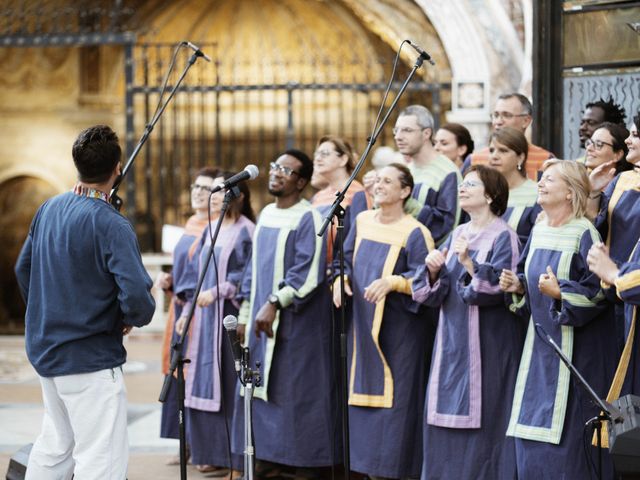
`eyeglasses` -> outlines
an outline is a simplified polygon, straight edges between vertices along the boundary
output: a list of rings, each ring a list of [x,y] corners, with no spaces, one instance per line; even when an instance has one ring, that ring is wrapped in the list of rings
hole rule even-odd
[[[602,150],[605,144],[606,145],[611,146],[613,149],[613,144],[599,140],[586,139],[585,144],[585,148],[592,146],[598,151]]]
[[[510,120],[514,118],[515,117],[522,117],[530,115],[527,113],[516,114],[509,112],[504,111],[498,112],[500,111],[494,111],[494,112],[490,114],[491,121],[492,120],[499,120],[497,119],[501,118],[504,120]]]
[[[191,184],[190,187],[192,191],[199,190],[211,193],[213,189],[213,187],[211,187],[194,183],[195,184]]]
[[[410,134],[417,131],[421,131],[425,129],[426,128],[420,128],[400,127],[394,127],[392,130],[393,135],[397,135],[398,133],[409,134]]]
[[[314,157],[320,157],[325,158],[330,156],[335,153],[336,155],[340,156],[343,154],[339,152],[331,150],[316,150],[314,153]]]
[[[288,167],[280,165],[274,162],[270,162],[270,171],[275,172],[279,172],[289,177],[294,174],[299,175],[300,175],[300,173],[295,171],[292,169]]]
[[[479,181],[475,181],[467,180],[458,184],[458,189],[459,189],[466,188],[464,189],[472,188],[483,185],[483,183]]]

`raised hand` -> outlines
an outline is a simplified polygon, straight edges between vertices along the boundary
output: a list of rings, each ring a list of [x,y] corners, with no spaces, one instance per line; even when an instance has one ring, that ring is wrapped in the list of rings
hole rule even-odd
[[[559,284],[557,278],[554,273],[550,266],[547,266],[546,273],[540,275],[538,285],[540,292],[548,296],[557,300],[561,299],[561,294]]]
[[[605,282],[609,284],[613,284],[618,275],[619,271],[618,267],[609,255],[609,249],[601,242],[592,245],[588,253],[587,262],[590,270]]]
[[[446,262],[446,256],[449,250],[445,247],[442,251],[435,249],[430,252],[425,259],[425,263],[429,272],[430,279],[433,283],[437,277],[442,267]]]
[[[503,269],[501,273],[499,281],[499,285],[501,290],[508,293],[524,294],[524,288],[521,282],[516,273],[512,271],[507,269]]]
[[[615,176],[616,171],[615,167],[616,161],[612,160],[613,161],[606,162],[593,169],[589,176],[592,193],[598,192],[602,192]]]

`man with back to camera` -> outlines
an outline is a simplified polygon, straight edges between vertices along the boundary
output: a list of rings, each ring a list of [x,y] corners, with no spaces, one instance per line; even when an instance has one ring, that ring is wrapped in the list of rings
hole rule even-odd
[[[78,174],[78,182],[71,191],[49,199],[36,212],[15,268],[17,279],[27,306],[25,321],[25,338],[27,355],[38,374],[42,388],[44,411],[42,430],[31,451],[26,474],[26,480],[57,479],[105,479],[122,480],[127,476],[128,453],[126,390],[121,366],[127,359],[122,339],[132,328],[147,325],[151,320],[156,305],[150,293],[152,282],[143,266],[137,241],[132,225],[109,204],[109,194],[120,171],[121,150],[115,133],[109,126],[97,125],[81,132],[73,144],[72,155]]]

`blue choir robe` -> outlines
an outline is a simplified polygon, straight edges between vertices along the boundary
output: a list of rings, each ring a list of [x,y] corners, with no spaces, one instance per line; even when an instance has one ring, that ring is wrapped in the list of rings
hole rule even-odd
[[[418,270],[412,286],[414,300],[440,309],[438,325],[425,403],[424,452],[422,479],[516,479],[515,447],[513,438],[505,436],[525,332],[525,322],[507,309],[502,292],[498,286],[502,269],[516,270],[519,256],[518,236],[503,219],[497,218],[481,232],[471,233],[469,223],[459,226],[446,243],[448,250],[446,261],[435,282],[431,285],[427,267],[423,264]],[[467,238],[474,272],[472,277],[459,261],[451,246],[461,235]]]
[[[545,219],[535,225],[517,268],[526,292],[524,296],[509,293],[510,309],[530,319],[520,364],[507,434],[516,438],[516,456],[519,480],[546,478],[553,472],[553,478],[581,479],[590,477],[589,461],[597,462],[597,453],[592,448],[588,452],[590,458],[585,458],[583,428],[586,421],[598,414],[585,391],[573,385],[569,370],[561,363],[554,350],[537,336],[534,325],[539,323],[559,346],[599,396],[603,398],[611,381],[617,357],[610,304],[605,302],[598,278],[589,271],[586,260],[588,249],[601,238],[592,223],[585,218],[573,219],[559,227],[550,227]],[[539,291],[538,284],[540,275],[546,273],[546,267],[550,265],[558,280],[561,292],[561,300],[555,300]],[[613,472],[608,452],[604,451],[604,478],[612,478]]]
[[[636,169],[618,174],[604,191],[602,196],[599,213],[595,221],[596,226],[609,249],[612,259],[618,263],[627,262],[640,235],[640,170]]]
[[[596,225],[609,250],[611,258],[618,264],[627,261],[635,244],[640,235],[640,169],[623,172],[616,176],[604,191],[601,200],[599,213],[595,220]],[[615,306],[616,321],[615,326],[619,352],[621,352],[624,344],[624,306],[618,301]]]
[[[235,299],[246,266],[250,258],[252,237],[255,226],[249,219],[241,215],[234,224],[221,226],[214,250],[215,259],[211,259],[204,277],[201,292],[211,290],[217,300],[207,307],[196,307],[190,334],[190,339],[187,357],[190,361],[187,368],[185,397],[187,434],[193,464],[240,468],[242,462],[239,456],[229,461],[229,443],[237,379],[232,352],[222,324],[225,315],[238,315],[238,305]],[[211,230],[206,228],[193,256],[198,259],[196,268],[190,268],[193,291],[208,257],[211,243]],[[216,264],[220,280],[216,276]]]
[[[307,200],[302,200],[288,209],[279,209],[273,204],[267,205],[260,214],[253,239],[252,258],[244,275],[240,295],[243,300],[239,317],[239,323],[246,323],[245,345],[250,348],[252,367],[259,360],[262,385],[256,389],[253,404],[253,422],[256,458],[291,466],[312,467],[328,466],[340,461],[333,454],[334,381],[331,359],[331,312],[333,308],[328,288],[324,288],[326,239],[315,235],[322,223],[322,217]],[[282,308],[277,312],[273,327],[274,338],[269,338],[262,332],[258,339],[255,334],[254,318],[271,294],[277,295]],[[243,448],[241,431],[234,433],[234,451],[241,453]],[[242,408],[236,408],[233,428],[241,427]]]
[[[508,224],[517,233],[522,245],[527,243],[531,230],[535,224],[541,209],[537,202],[537,183],[527,178],[520,186],[510,189],[507,208],[502,217]]]
[[[192,246],[200,237],[207,224],[207,220],[192,215],[186,223],[184,233],[177,243],[173,251],[172,284],[173,293],[163,339],[162,356],[162,373],[166,375],[169,369],[171,354],[171,347],[179,337],[175,331],[175,321],[181,316],[186,302],[188,302],[192,293],[192,287],[189,278],[189,271],[193,258]],[[161,438],[179,438],[178,406],[177,401],[177,382],[174,376],[170,381],[166,400],[162,403],[160,433]]]
[[[449,159],[439,153],[431,162],[424,166],[409,165],[414,179],[415,186],[412,193],[412,197],[417,200],[421,208],[416,218],[428,228],[437,246],[445,241],[448,236],[458,224],[460,217],[460,209],[458,199],[458,185],[462,179],[460,169]]]
[[[613,286],[605,285],[607,292],[615,294],[624,303],[625,325],[625,344],[606,401],[611,402],[627,394],[640,395],[640,355],[637,351],[640,347],[640,337],[637,324],[637,310],[640,303],[640,242],[637,243],[628,261],[619,266],[619,273]]]
[[[414,274],[434,245],[429,230],[409,215],[392,224],[381,224],[375,220],[376,211],[370,210],[359,214],[345,244],[346,275],[352,289],[352,319],[348,340],[350,363],[349,388],[349,413],[351,468],[355,471],[377,476],[396,478],[419,476],[422,455],[421,438],[422,411],[427,374],[428,355],[433,337],[433,318],[417,303],[412,300],[410,287]],[[373,281],[384,277],[392,283],[392,291],[376,305],[364,300],[363,291]]]

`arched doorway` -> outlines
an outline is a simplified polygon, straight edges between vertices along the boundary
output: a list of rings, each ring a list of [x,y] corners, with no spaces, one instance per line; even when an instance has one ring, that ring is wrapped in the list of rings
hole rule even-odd
[[[23,333],[25,307],[20,295],[14,273],[14,266],[24,241],[27,236],[32,218],[39,206],[47,199],[58,193],[57,189],[48,182],[37,177],[24,175],[13,177],[0,183],[0,333]]]

